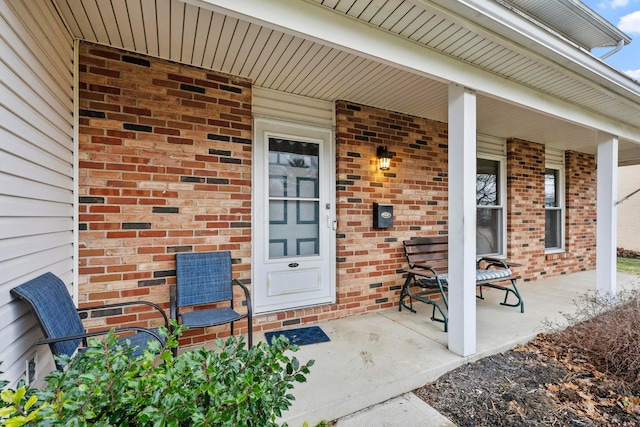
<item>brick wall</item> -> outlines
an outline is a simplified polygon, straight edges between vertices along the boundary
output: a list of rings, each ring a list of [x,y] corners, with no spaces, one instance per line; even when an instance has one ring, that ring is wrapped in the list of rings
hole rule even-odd
[[[401,242],[409,237],[447,234],[447,124],[340,101],[336,105],[337,123],[337,198],[338,230],[337,241],[338,299],[339,307],[350,314],[397,305],[400,286],[403,282],[400,271],[406,265]],[[373,229],[372,206],[374,202],[394,205],[394,227],[387,229]],[[389,171],[379,171],[376,150],[379,145],[387,146],[393,157]]]
[[[596,160],[594,155],[585,154],[572,151],[565,151],[565,173],[566,179],[565,192],[566,220],[565,252],[561,254],[551,254],[546,256],[546,263],[544,268],[548,275],[552,276],[594,269],[596,265],[596,197],[597,193],[596,170]]]
[[[596,173],[595,156],[569,151],[565,151],[565,251],[561,253],[545,254],[545,223],[544,190],[545,154],[544,145],[512,138],[507,144],[508,206],[507,234],[509,259],[522,264],[517,270],[524,280],[528,281],[587,270],[595,268]]]
[[[304,323],[343,317],[396,305],[403,279],[401,270],[406,264],[402,248],[402,241],[414,235],[434,235],[446,233],[447,225],[447,124],[341,101],[336,103],[337,234],[337,302],[333,304],[275,313],[257,317],[254,324],[257,331],[299,325]],[[373,202],[394,205],[394,227],[389,229],[373,229],[372,210]],[[394,157],[390,170],[385,172],[378,170],[376,150],[379,145],[388,146]]]
[[[80,213],[80,269],[79,298],[82,306],[140,299],[156,302],[168,309],[168,285],[175,283],[175,253],[184,251],[231,250],[235,275],[246,283],[250,281],[251,244],[251,166],[252,150],[251,85],[249,81],[107,48],[82,43],[80,49]],[[128,309],[112,322],[147,326],[149,312]],[[196,330],[187,334],[183,342],[188,343],[213,338],[213,329],[206,336]],[[106,326],[104,318],[95,313],[85,324],[90,328]]]
[[[512,139],[507,142],[507,252],[509,259],[522,264],[522,267],[517,268],[517,273],[521,275],[524,281],[534,280],[539,276],[544,265],[545,239],[544,179],[545,167],[545,149],[544,145],[516,139]]]
[[[80,51],[80,301],[82,305],[140,299],[153,301],[168,309],[168,285],[175,283],[175,253],[180,251],[231,250],[234,276],[251,285],[251,198],[252,146],[251,81],[82,42]],[[256,316],[253,330],[257,332],[356,314],[396,305],[405,265],[401,242],[409,237],[447,234],[447,124],[338,100],[336,104],[337,214],[337,303]],[[509,257],[526,265],[521,273],[528,280],[595,267],[595,161],[593,156],[567,152],[567,254],[544,256],[544,145],[514,139],[508,144],[508,245]],[[394,227],[387,229],[373,229],[372,206],[374,202],[394,205]],[[228,326],[187,333],[181,344],[193,344],[228,334]],[[144,325],[159,323],[147,311],[126,310],[114,322]],[[390,171],[378,171],[376,150],[379,145],[387,146],[394,156]],[[85,320],[88,328],[105,327],[105,318],[98,315]],[[240,323],[239,332],[246,332],[246,324]]]

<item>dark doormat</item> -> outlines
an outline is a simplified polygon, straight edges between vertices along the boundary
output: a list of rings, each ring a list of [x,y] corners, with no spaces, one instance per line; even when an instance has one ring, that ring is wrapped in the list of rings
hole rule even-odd
[[[269,332],[265,332],[265,336],[269,345],[274,337],[282,335],[286,336],[291,344],[304,345],[331,341],[330,339],[319,326],[308,327],[295,329]]]

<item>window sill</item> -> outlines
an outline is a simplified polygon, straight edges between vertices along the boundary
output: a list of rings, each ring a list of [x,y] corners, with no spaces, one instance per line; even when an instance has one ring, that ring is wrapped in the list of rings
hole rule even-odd
[[[570,257],[570,253],[563,251],[565,250],[555,250],[551,251],[545,252],[545,259],[548,261],[552,260],[565,259]]]

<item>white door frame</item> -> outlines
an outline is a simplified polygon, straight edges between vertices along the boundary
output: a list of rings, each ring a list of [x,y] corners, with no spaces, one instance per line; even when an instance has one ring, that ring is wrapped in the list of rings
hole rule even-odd
[[[252,277],[253,309],[256,314],[287,310],[317,305],[336,303],[336,240],[335,231],[336,227],[335,170],[335,138],[333,129],[265,118],[254,118],[253,174],[252,197]],[[323,141],[320,157],[320,195],[319,230],[320,236],[320,255],[312,260],[307,258],[285,258],[281,260],[269,260],[268,235],[268,193],[269,189],[268,170],[268,138],[270,134],[289,136],[293,139]],[[268,303],[273,277],[283,277],[278,274],[287,274],[287,266],[300,264],[301,271],[308,267],[313,272],[310,262],[322,265],[322,278],[317,280],[322,290],[304,290],[298,294],[292,293],[281,298],[270,298],[275,303]],[[293,295],[297,295],[301,298],[296,303]]]

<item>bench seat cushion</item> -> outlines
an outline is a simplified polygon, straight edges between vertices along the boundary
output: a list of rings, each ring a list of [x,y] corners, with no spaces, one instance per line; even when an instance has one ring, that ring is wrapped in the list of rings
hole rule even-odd
[[[507,278],[511,276],[512,272],[508,269],[476,269],[476,281],[497,280]],[[419,281],[425,284],[436,284],[436,281],[434,277],[420,277]],[[448,273],[438,274],[438,277],[443,285],[446,285],[448,281]]]
[[[495,280],[510,277],[513,273],[508,269],[476,269],[476,281],[487,280]]]

